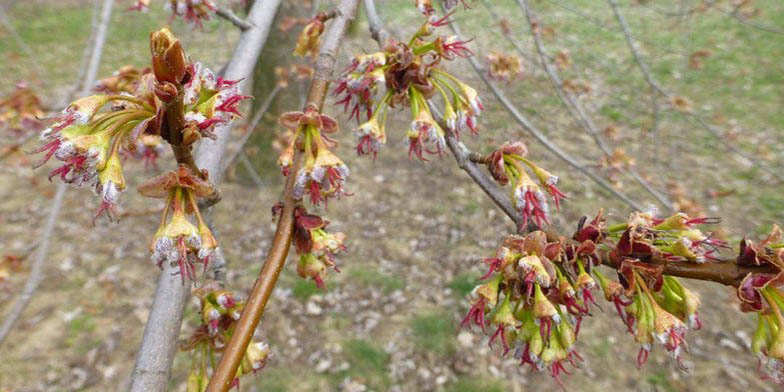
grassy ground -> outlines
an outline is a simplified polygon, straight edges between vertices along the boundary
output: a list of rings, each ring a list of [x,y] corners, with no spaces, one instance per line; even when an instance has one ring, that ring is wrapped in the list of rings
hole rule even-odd
[[[334,228],[348,233],[350,253],[339,260],[344,273],[334,274],[323,291],[300,279],[291,264],[287,265],[258,334],[271,343],[275,356],[267,369],[243,381],[242,390],[281,391],[369,390],[426,391],[519,391],[557,388],[546,374],[529,374],[488,348],[480,333],[457,330],[456,322],[466,309],[464,297],[481,273],[478,260],[489,254],[510,226],[447,157],[424,165],[406,160],[401,133],[408,119],[397,115],[389,143],[375,162],[352,155],[350,125],[341,118],[340,153],[352,168],[351,188],[356,195],[331,204],[327,214]],[[86,189],[69,191],[43,284],[19,328],[4,348],[0,365],[0,391],[124,390],[152,297],[158,270],[148,262],[146,242],[157,221],[155,214],[132,215],[118,225],[89,225],[96,202]],[[556,32],[544,40],[550,53],[567,49],[574,64],[562,77],[588,81],[593,91],[582,100],[601,129],[613,124],[620,132],[610,143],[633,156],[640,171],[660,190],[675,182],[710,215],[724,216],[727,238],[763,233],[773,222],[784,222],[784,193],[758,170],[746,166],[696,125],[653,95],[635,66],[606,3],[592,0],[545,0],[531,2],[542,23]],[[662,14],[678,10],[667,0],[650,0],[641,5],[624,1],[621,8],[659,82],[690,101],[717,128],[735,133],[737,145],[775,168],[781,167],[784,118],[781,112],[783,36],[754,29],[714,10],[679,18]],[[610,311],[586,322],[577,347],[586,359],[584,369],[564,380],[570,390],[716,391],[733,390],[771,390],[755,373],[756,359],[745,349],[754,320],[735,311],[731,290],[689,281],[703,295],[705,329],[689,335],[691,373],[684,373],[660,350],[655,350],[647,366],[638,371],[634,365],[637,348]],[[6,35],[0,35],[0,91],[8,91],[18,80],[29,80],[52,105],[73,81],[89,29],[91,1],[35,1],[18,2],[8,13],[17,30],[37,56],[33,61]],[[230,262],[229,285],[236,288],[250,287],[273,231],[268,211],[280,192],[278,173],[261,173],[267,185],[258,189],[237,175],[224,186],[216,223]],[[14,252],[24,248],[41,229],[53,186],[22,165],[26,157],[15,157],[0,164],[0,249]],[[527,62],[524,77],[503,88],[550,137],[572,154],[592,164],[599,161],[598,149],[562,108],[543,73]],[[147,50],[146,35],[168,18],[157,5],[147,14],[125,13],[118,1],[101,70],[104,76],[123,64],[143,65]],[[564,230],[571,228],[578,217],[606,206],[611,217],[624,217],[628,210],[531,141],[532,156],[560,175],[569,199],[554,223]],[[226,60],[236,33],[222,22],[209,22],[202,33],[175,21],[173,28],[183,36],[190,55],[215,67]],[[510,138],[528,138],[482,87],[488,113],[481,118],[481,137],[465,139],[470,147],[483,150]],[[511,50],[481,5],[456,17],[475,40],[474,48],[481,58],[491,50]],[[418,27],[419,19],[408,0],[378,1],[381,12],[403,35]],[[493,8],[507,16],[515,35],[532,59],[536,56],[521,13],[513,0],[498,0]],[[777,0],[754,1],[761,13],[753,22],[784,28],[784,6]],[[348,41],[344,55],[373,49],[362,24]],[[182,390],[190,362],[184,353],[176,361],[171,390]],[[150,207],[131,190],[123,196],[123,211],[140,212]],[[9,303],[27,275],[17,274],[0,294],[0,303]],[[617,185],[640,201],[651,202],[651,198],[622,175]],[[458,62],[449,69],[475,86],[483,87],[465,63]],[[701,48],[712,52],[699,69],[689,68],[690,55]],[[129,190],[146,174],[140,166],[131,164]],[[657,132],[652,132],[654,102],[662,106]],[[192,327],[198,317],[195,307],[189,307],[185,323]],[[724,191],[730,194],[718,198],[710,195]]]

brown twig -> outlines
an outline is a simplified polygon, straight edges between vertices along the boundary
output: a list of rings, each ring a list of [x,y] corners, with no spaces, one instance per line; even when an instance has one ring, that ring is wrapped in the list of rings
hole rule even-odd
[[[601,137],[598,129],[593,121],[587,114],[581,103],[572,95],[563,89],[563,83],[557,72],[548,61],[540,31],[535,27],[536,19],[526,0],[518,0],[518,4],[522,8],[529,23],[530,30],[534,40],[542,67],[550,80],[557,95],[566,109],[578,125],[582,127],[585,131],[594,141],[606,158],[610,158],[613,153],[610,148]],[[664,195],[659,192],[649,183],[632,167],[628,167],[625,171],[662,205],[669,211],[673,210],[671,201]]]
[[[299,160],[295,159],[291,169],[292,174],[287,177],[282,199],[283,207],[272,244],[263,267],[246,303],[245,307],[218,365],[214,372],[207,389],[208,392],[224,392],[229,390],[250,341],[253,335],[288,255],[292,240],[294,219],[293,214],[296,202],[292,197],[295,174],[299,167]],[[306,106],[322,107],[327,93],[327,88],[335,67],[337,53],[348,25],[355,15],[359,0],[342,0],[337,9],[337,14],[324,37],[322,46],[316,62],[316,68],[308,96]]]
[[[181,277],[173,275],[177,268],[165,263],[160,275],[153,303],[144,332],[131,379],[130,392],[162,391],[167,389],[172,362],[176,351],[184,307],[190,297],[190,282],[182,283]],[[264,46],[281,0],[256,0],[248,14],[248,19],[253,26],[243,31],[236,45],[231,59],[226,68],[225,75],[226,79],[237,80],[247,78],[251,73]],[[196,166],[208,170],[212,184],[219,184],[223,174],[221,170],[220,162],[231,134],[231,124],[219,124],[215,129],[216,140],[202,139],[195,155]],[[204,214],[209,221],[210,209],[205,208]]]

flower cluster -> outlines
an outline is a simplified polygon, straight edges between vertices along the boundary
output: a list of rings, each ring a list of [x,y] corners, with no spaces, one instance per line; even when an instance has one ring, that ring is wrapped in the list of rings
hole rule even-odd
[[[215,78],[211,72],[197,63],[189,64],[180,43],[167,28],[151,34],[152,73],[140,73],[136,82],[134,77],[120,78],[102,85],[107,89],[120,91],[104,94],[97,94],[74,101],[41,133],[45,144],[34,152],[45,154],[38,167],[54,156],[62,165],[50,172],[50,178],[58,177],[65,182],[76,186],[89,185],[102,198],[97,216],[104,212],[111,218],[114,214],[114,206],[125,187],[121,153],[135,154],[140,141],[145,146],[144,135],[160,136],[169,143],[189,146],[202,137],[214,137],[212,130],[216,124],[227,122],[238,116],[237,104],[246,97],[241,95],[236,82]],[[173,131],[166,126],[169,116],[182,116],[185,120],[185,129]],[[170,108],[183,101],[183,112],[167,114]]]
[[[637,358],[639,367],[645,363],[656,341],[681,364],[681,355],[686,347],[685,335],[688,330],[702,328],[698,314],[700,298],[673,276],[664,276],[661,262],[688,263],[694,260],[657,249],[669,247],[666,240],[678,230],[696,230],[694,226],[712,221],[705,218],[690,218],[680,213],[665,219],[653,218],[651,214],[637,213],[631,215],[629,222],[608,227],[601,210],[593,220],[582,219],[571,239],[537,230],[524,236],[508,235],[493,256],[482,262],[489,269],[472,292],[471,307],[462,324],[466,326],[493,327],[489,345],[500,339],[504,355],[513,350],[517,359],[537,370],[547,369],[556,380],[569,364],[575,366],[581,358],[574,348],[584,318],[591,315],[591,307],[595,305],[594,291],[600,288],[606,300],[612,303],[630,333],[641,346]],[[771,281],[769,275],[765,281],[759,277],[749,277],[762,285],[750,282],[746,291],[740,290],[741,299],[745,294],[750,302],[757,301],[756,309],[761,309],[763,298],[769,300],[766,293],[775,290],[773,298],[780,293],[766,282]],[[625,250],[632,227],[647,228],[661,236],[661,240],[633,242],[631,251]],[[761,313],[761,339],[771,342],[778,327],[773,316],[763,316],[768,313]],[[611,264],[618,272],[618,282],[606,277],[597,267],[603,263]],[[784,363],[773,361],[770,369]],[[760,354],[771,351],[759,349]]]
[[[210,19],[217,9],[217,6],[213,0],[165,0],[163,8],[172,13],[171,17],[172,21],[175,17],[182,17],[188,23],[192,23],[199,28],[203,27],[203,21]],[[150,0],[135,0],[135,4],[128,9],[146,12],[149,8]]]
[[[30,131],[39,131],[43,128],[44,124],[41,120],[43,112],[39,98],[27,84],[22,82],[17,84],[14,91],[5,99],[0,100],[0,128],[7,129],[15,136],[19,136]]]
[[[120,68],[109,77],[99,80],[94,87],[95,92],[107,94],[120,94],[122,93],[133,94],[137,91],[142,80],[142,76],[153,72],[150,68],[139,69],[133,66],[127,65]]]
[[[160,224],[150,246],[152,260],[161,268],[164,262],[178,266],[184,283],[185,276],[195,280],[195,263],[203,263],[206,270],[210,257],[217,251],[218,243],[207,224],[201,216],[197,202],[197,198],[206,198],[213,197],[216,191],[214,187],[200,176],[193,173],[184,166],[180,166],[177,170],[165,173],[140,186],[138,191],[144,196],[154,198],[164,198],[166,202]],[[192,223],[188,216],[195,218],[196,224]]]
[[[186,391],[191,392],[202,392],[206,390],[210,376],[209,370],[232,336],[236,322],[239,318],[245,304],[230,291],[215,288],[213,284],[208,284],[194,292],[199,300],[201,316],[201,323],[182,346],[182,350],[192,352],[191,370],[188,379]],[[240,376],[261,370],[266,364],[271,354],[269,346],[265,342],[259,341],[252,341],[248,346],[232,385],[238,387]]]
[[[0,288],[2,288],[7,280],[10,278],[12,273],[20,271],[22,267],[22,257],[11,255],[0,256]]]
[[[391,39],[386,43],[383,51],[356,56],[341,76],[333,93],[339,97],[337,103],[359,121],[362,115],[368,119],[356,129],[357,151],[360,155],[375,154],[386,141],[385,127],[388,110],[400,104],[409,107],[412,121],[405,140],[410,155],[426,161],[424,154],[440,154],[445,148],[445,138],[447,130],[458,136],[461,131],[476,133],[477,118],[483,110],[482,102],[474,89],[440,67],[441,61],[471,56],[472,52],[467,46],[468,42],[453,36],[434,36],[436,28],[449,23],[448,16],[438,20],[432,16],[430,1],[419,1],[418,6],[428,17],[426,21],[407,43]],[[443,116],[443,126],[436,121],[430,105],[435,105],[435,96],[440,96],[443,105],[436,114]],[[380,86],[384,86],[382,95]]]
[[[649,212],[638,212],[632,214],[627,223],[614,226],[609,230],[618,240],[612,256],[619,261],[626,257],[644,257],[659,256],[670,261],[683,261],[699,263],[715,260],[720,248],[729,248],[726,242],[717,238],[711,233],[704,233],[697,227],[702,225],[718,223],[721,219],[701,217],[693,218],[683,213],[678,213],[666,218],[658,218]]]
[[[345,234],[341,232],[331,233],[325,230],[329,222],[316,215],[308,214],[303,207],[299,206],[294,210],[294,237],[295,249],[300,258],[297,267],[298,274],[303,278],[311,278],[319,288],[324,288],[324,281],[328,268],[333,268],[339,272],[335,262],[335,256],[346,249],[344,245]]]
[[[290,168],[295,158],[296,150],[302,151],[304,155],[304,165],[294,174],[296,177],[292,195],[296,200],[300,200],[307,193],[313,205],[325,203],[330,198],[348,194],[342,187],[351,172],[338,156],[334,154],[329,149],[337,144],[329,135],[338,131],[338,123],[328,115],[321,114],[315,106],[308,106],[304,112],[289,112],[282,114],[279,120],[281,125],[294,132],[289,144],[282,151],[278,161],[284,175],[289,175]]]
[[[512,349],[522,365],[530,365],[533,370],[547,369],[556,380],[562,372],[567,372],[565,366],[570,364],[574,366],[581,358],[574,347],[583,317],[590,314],[590,307],[594,302],[592,291],[597,285],[589,274],[592,268],[591,259],[584,257],[573,248],[566,246],[562,240],[548,241],[544,232],[535,231],[523,237],[515,235],[507,236],[492,258],[483,260],[490,269],[483,278],[485,282],[476,287],[472,292],[472,307],[463,321],[464,326],[477,325],[484,330],[489,324],[494,330],[489,342],[490,346],[499,339],[505,356]]]
[[[777,384],[784,384],[784,318],[781,314],[784,310],[784,293],[781,288],[784,274],[784,245],[780,228],[775,224],[770,234],[759,243],[745,238],[740,243],[740,250],[736,260],[738,265],[747,267],[751,266],[768,267],[773,270],[774,274],[756,273],[749,273],[738,286],[737,295],[741,302],[741,310],[747,312],[756,312],[758,316],[758,324],[752,338],[751,350],[759,359],[759,368],[765,378],[769,378]]]
[[[318,55],[319,47],[319,39],[325,28],[325,21],[329,18],[328,13],[320,12],[313,18],[305,23],[305,26],[299,36],[293,53],[296,56],[305,57],[310,56],[314,58]]]
[[[519,77],[523,70],[521,61],[519,57],[498,52],[492,52],[486,56],[487,63],[489,64],[488,75],[493,78],[506,81],[510,81]]]
[[[522,227],[531,220],[541,227],[543,223],[549,223],[549,206],[547,202],[547,195],[551,196],[557,209],[560,207],[560,201],[567,196],[557,188],[558,177],[545,170],[526,158],[527,148],[523,142],[507,142],[498,149],[487,155],[483,160],[487,165],[492,176],[502,187],[513,182],[512,196],[515,206],[522,216]],[[534,174],[536,182],[529,176],[526,167]]]
[[[727,246],[724,242],[700,231],[696,226],[718,222],[716,218],[693,218],[683,213],[678,213],[666,218],[657,218],[650,212],[631,214],[627,222],[605,227],[601,211],[590,225],[579,228],[574,238],[580,240],[590,237],[596,238],[595,243],[604,245],[611,249],[607,256],[618,269],[619,282],[612,281],[596,270],[595,274],[606,299],[614,303],[616,310],[629,331],[641,346],[637,358],[638,366],[642,366],[646,361],[654,343],[658,341],[683,369],[680,356],[686,344],[685,335],[689,328],[700,329],[702,324],[698,316],[700,301],[697,295],[685,287],[674,277],[662,275],[662,265],[648,263],[650,259],[675,263],[698,263],[715,258],[720,248]]]
[[[698,329],[702,327],[697,312],[700,302],[697,295],[683,286],[675,277],[661,276],[661,270],[641,262],[625,258],[619,270],[622,284],[610,280],[598,271],[594,271],[606,299],[613,302],[620,317],[640,347],[637,357],[637,364],[639,368],[646,362],[654,343],[658,341],[672,357],[676,359],[681,368],[685,369],[681,361],[681,353],[686,346],[685,335],[689,328]]]

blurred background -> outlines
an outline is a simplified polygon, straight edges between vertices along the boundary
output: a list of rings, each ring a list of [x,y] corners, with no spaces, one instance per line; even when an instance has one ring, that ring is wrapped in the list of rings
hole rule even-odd
[[[781,185],[784,131],[784,3],[778,0],[618,0],[640,55],[667,96],[652,89],[638,66],[608,2],[592,0],[531,0],[550,62],[599,132],[609,154],[569,114],[542,68],[525,16],[514,0],[475,0],[454,15],[478,61],[487,67],[493,52],[518,57],[521,75],[493,82],[553,143],[641,205],[667,209],[629,173],[634,172],[680,211],[724,218],[719,234],[734,244],[745,235],[756,239],[784,220],[784,195]],[[355,195],[330,203],[323,215],[348,236],[348,253],[338,258],[342,273],[332,273],[324,291],[297,276],[291,255],[256,335],[270,343],[274,356],[264,370],[241,380],[242,391],[521,391],[560,388],[546,373],[532,373],[487,347],[487,336],[457,327],[468,307],[465,297],[485,271],[482,262],[514,228],[448,155],[424,163],[409,159],[402,139],[409,120],[404,113],[390,116],[388,143],[374,160],[355,155],[351,123],[330,97],[326,111],[340,119],[339,153],[353,171],[347,187]],[[129,191],[123,195],[119,225],[91,218],[99,200],[86,189],[68,189],[52,240],[41,287],[0,353],[0,391],[106,391],[126,388],[160,271],[149,261],[148,242],[158,223],[160,206],[142,198],[132,189],[146,178],[172,168],[164,158],[156,170],[138,162],[127,164]],[[747,350],[755,319],[738,312],[732,289],[684,280],[702,295],[703,330],[688,334],[687,374],[661,350],[655,348],[643,370],[636,369],[637,346],[609,305],[584,322],[577,348],[586,362],[563,381],[567,389],[584,391],[615,390],[674,391],[775,390],[756,372],[757,359]],[[6,97],[23,81],[39,96],[45,109],[55,112],[77,83],[96,7],[90,0],[4,0],[0,34],[0,95]],[[308,83],[292,74],[221,187],[223,199],[215,210],[215,225],[228,261],[228,287],[245,295],[256,277],[274,231],[270,210],[283,187],[272,143],[279,135],[278,114],[301,108]],[[21,262],[0,275],[0,315],[7,311],[29,275],[28,257],[43,228],[56,186],[45,178],[52,164],[33,172],[35,139],[3,129],[0,174],[0,256],[20,256]],[[533,159],[560,177],[560,187],[569,197],[552,221],[557,229],[570,234],[579,218],[605,208],[609,222],[624,220],[631,208],[544,148],[503,109],[465,59],[448,63],[447,69],[479,90],[486,107],[477,136],[462,139],[474,151],[488,152],[507,140],[526,140]],[[174,18],[155,0],[147,13],[125,11],[134,1],[116,1],[98,78],[103,78],[124,65],[142,67],[149,63],[148,34],[169,23],[191,57],[217,70],[229,59],[239,31],[221,18],[207,21],[201,30]],[[252,100],[242,108],[248,119],[277,83],[274,69],[310,61],[290,56],[301,26],[284,30],[286,18],[311,16],[313,6],[332,9],[334,1],[284,1],[252,80]],[[410,0],[377,0],[379,13],[396,36],[408,37],[423,21]],[[377,50],[362,10],[341,51],[338,69],[343,69],[353,55]],[[175,359],[171,390],[183,390],[191,361],[185,352]],[[183,338],[199,323],[198,307],[191,303],[186,310]],[[237,139],[248,129],[238,126]]]

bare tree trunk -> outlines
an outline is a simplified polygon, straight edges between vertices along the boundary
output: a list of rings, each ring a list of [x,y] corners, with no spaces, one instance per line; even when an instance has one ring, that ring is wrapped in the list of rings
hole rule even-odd
[[[171,367],[177,348],[177,340],[179,335],[184,307],[190,295],[190,282],[182,283],[181,277],[174,276],[175,268],[165,264],[159,279],[155,297],[145,330],[132,375],[130,391],[137,392],[164,391],[168,384]],[[242,79],[250,76],[265,43],[281,0],[258,0],[250,9],[247,21],[251,27],[243,31],[236,46],[231,60],[225,69],[225,79]],[[215,184],[219,183],[222,176],[221,159],[231,134],[231,125],[216,126],[217,140],[204,139],[198,147],[196,155],[197,166],[210,172],[210,180]]]

